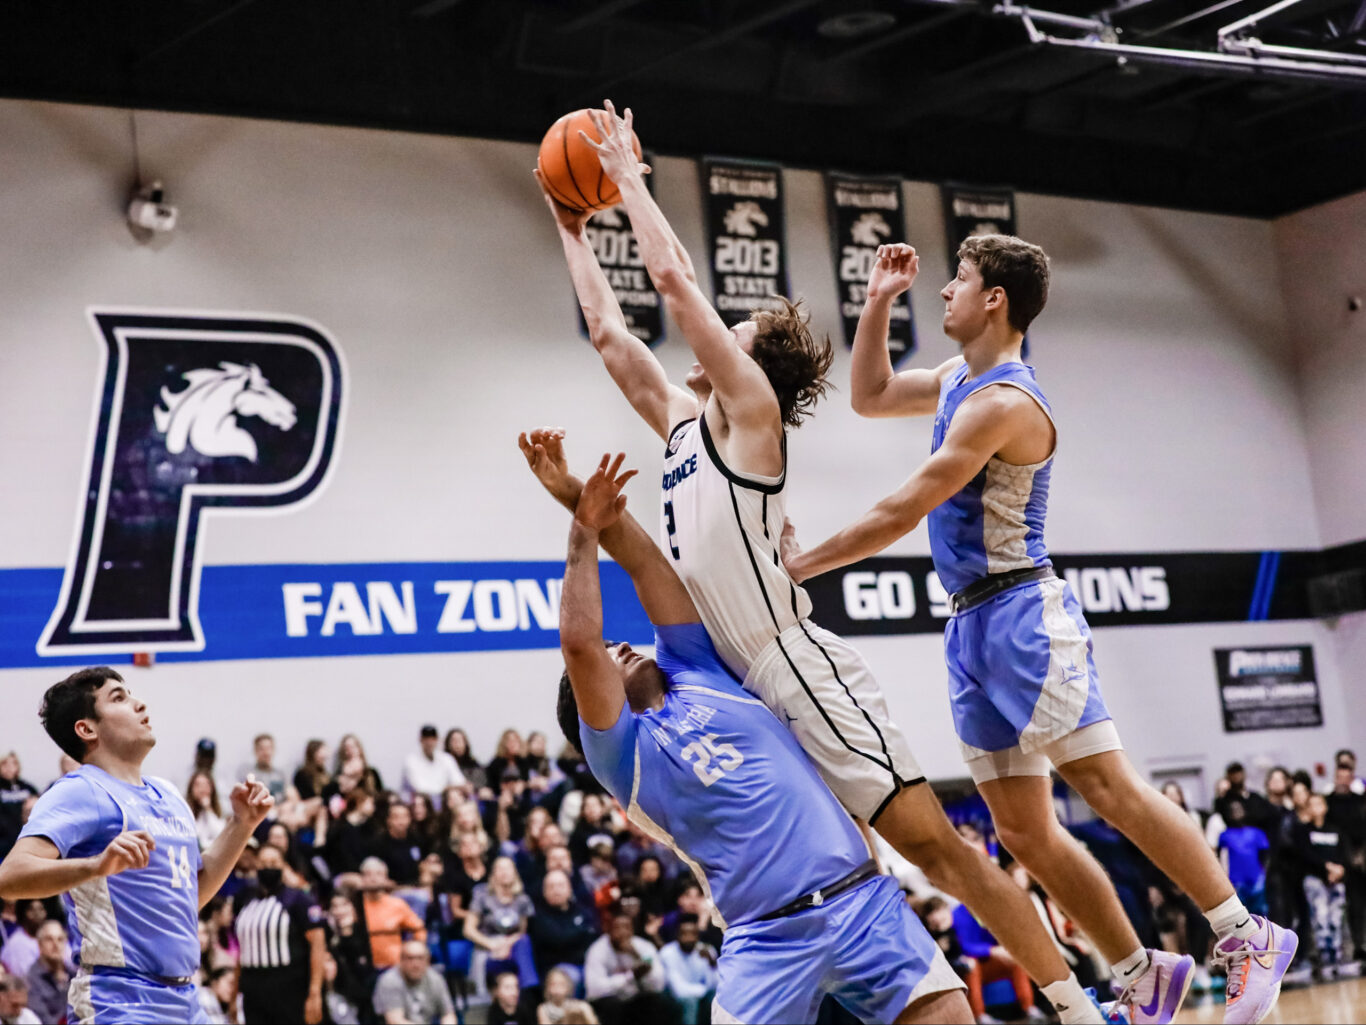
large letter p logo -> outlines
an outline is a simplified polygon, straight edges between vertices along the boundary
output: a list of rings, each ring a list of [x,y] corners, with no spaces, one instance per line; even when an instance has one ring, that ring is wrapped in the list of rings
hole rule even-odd
[[[324,482],[335,453],[343,393],[342,365],[335,345],[318,327],[297,321],[141,312],[91,312],[104,352],[103,384],[89,462],[82,520],[58,604],[38,645],[39,654],[108,651],[200,650],[204,645],[198,618],[200,520],[211,513],[277,512],[305,501]]]

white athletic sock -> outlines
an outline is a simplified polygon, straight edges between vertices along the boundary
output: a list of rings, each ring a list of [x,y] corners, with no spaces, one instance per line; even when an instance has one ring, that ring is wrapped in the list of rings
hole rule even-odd
[[[1102,1020],[1096,1007],[1081,987],[1076,975],[1072,973],[1064,980],[1041,987],[1041,991],[1057,1013],[1063,1025],[1078,1025]]]
[[[1121,961],[1111,965],[1111,974],[1121,987],[1128,987],[1143,977],[1151,966],[1151,958],[1147,948],[1140,947]]]
[[[1222,941],[1232,936],[1242,939],[1247,939],[1256,933],[1259,926],[1236,894],[1217,906],[1204,912],[1207,919],[1218,940]]]

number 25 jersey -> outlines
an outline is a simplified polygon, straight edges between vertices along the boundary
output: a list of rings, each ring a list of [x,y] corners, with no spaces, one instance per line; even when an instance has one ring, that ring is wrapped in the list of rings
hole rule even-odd
[[[703,625],[695,623],[656,627],[656,661],[669,683],[663,709],[636,714],[625,704],[616,725],[601,732],[580,724],[584,753],[594,773],[646,833],[669,846],[694,870],[725,927],[750,921],[844,877],[865,862],[869,854],[860,834],[785,725],[737,683],[720,659]]]

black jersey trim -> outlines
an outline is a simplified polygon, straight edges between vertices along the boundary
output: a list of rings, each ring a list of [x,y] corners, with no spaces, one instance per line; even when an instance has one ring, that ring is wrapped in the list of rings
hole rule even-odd
[[[768,484],[754,481],[741,476],[730,469],[721,458],[715,446],[704,415],[698,418],[705,448],[712,462],[731,483],[747,489],[769,495],[780,493],[785,485],[786,465],[786,437],[784,432],[781,444],[782,448],[783,471],[776,483]]]
[[[855,707],[861,713],[876,735],[886,761],[886,767],[892,774],[894,780],[898,785],[902,782],[896,770],[884,736],[871,715],[862,707],[840,675],[834,661],[825,648],[811,635],[803,621],[797,620],[803,634],[821,653],[830,667],[837,681]]]
[[[836,680],[844,690],[848,698],[864,717],[873,730],[877,737],[886,761],[886,766],[892,773],[894,781],[900,785],[901,781],[897,773],[884,736],[872,717],[861,705],[841,677],[834,661],[822,644],[813,637],[797,614],[798,608],[796,586],[789,577],[790,598],[792,610],[797,621],[808,641],[818,649],[829,665]],[[773,548],[773,560],[775,567],[782,568],[779,546],[774,544],[767,524],[767,495],[764,496],[762,508],[765,541]]]
[[[757,583],[775,628],[774,640],[798,682],[831,731],[843,746],[852,753],[862,756],[892,774],[894,783],[901,783],[890,763],[885,765],[874,756],[852,745],[841,733],[803,677],[782,642],[776,616],[764,582],[759,570],[754,552],[744,528],[734,484],[729,489],[738,528]]]
[[[897,781],[897,784],[873,813],[868,822],[870,827],[875,827],[877,821],[893,800],[904,790],[914,786],[927,783],[927,779],[923,775],[909,781]]]
[[[673,446],[676,436],[680,430],[689,424],[695,422],[698,418],[692,417],[681,421],[673,426],[668,433],[666,441],[666,448],[665,457],[668,458],[675,454]]]

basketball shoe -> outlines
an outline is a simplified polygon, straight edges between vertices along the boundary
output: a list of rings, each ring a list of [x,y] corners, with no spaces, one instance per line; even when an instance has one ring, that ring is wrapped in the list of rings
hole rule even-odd
[[[1150,964],[1148,970],[1124,988],[1116,1001],[1106,1006],[1111,1014],[1122,1009],[1126,1016],[1122,1020],[1134,1023],[1170,1023],[1187,996],[1194,974],[1195,960],[1190,956],[1149,949]]]
[[[1258,930],[1245,940],[1232,935],[1216,945],[1213,960],[1227,969],[1225,1021],[1229,1025],[1255,1025],[1266,1018],[1278,999],[1282,980],[1298,948],[1298,936],[1292,931],[1281,927],[1260,916],[1252,915]]]

